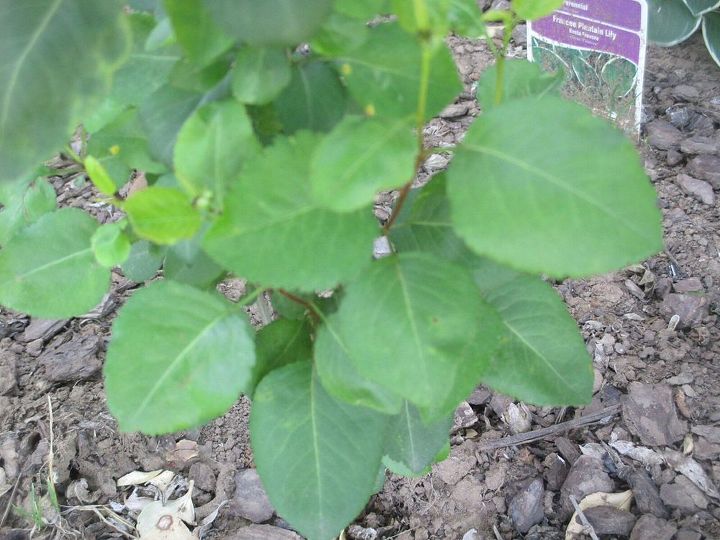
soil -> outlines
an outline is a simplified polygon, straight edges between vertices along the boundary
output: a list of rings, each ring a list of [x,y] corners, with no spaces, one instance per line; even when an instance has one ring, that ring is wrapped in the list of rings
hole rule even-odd
[[[634,538],[720,539],[720,508],[716,485],[720,484],[720,333],[717,314],[720,303],[720,218],[716,198],[720,183],[720,71],[711,61],[700,38],[671,49],[650,48],[646,78],[643,137],[639,147],[664,215],[666,252],[630,269],[596,278],[561,282],[556,286],[582,330],[597,373],[593,404],[577,409],[538,408],[516,403],[481,387],[461,407],[453,433],[451,457],[425,477],[410,480],[389,475],[385,486],[346,534],[346,538],[451,539],[562,539],[573,518],[574,504],[595,491],[619,493],[632,490],[633,500],[624,511],[607,503],[582,514],[601,538]],[[104,304],[88,317],[56,322],[32,320],[15,313],[0,310],[0,538],[123,538],[132,533],[133,515],[127,508],[144,491],[117,487],[116,480],[131,471],[171,470],[178,474],[175,484],[179,493],[194,480],[193,502],[201,519],[226,500],[204,538],[296,538],[282,529],[249,525],[246,492],[234,494],[237,472],[253,466],[247,431],[249,403],[243,398],[225,416],[200,429],[162,437],[121,434],[105,406],[100,370],[115,311],[137,286],[118,274]],[[493,59],[483,43],[451,39],[467,91],[426,129],[428,147],[454,144],[480,110],[472,95],[473,85]],[[111,219],[108,208],[94,202],[91,190],[71,176],[53,179],[62,204],[85,207],[102,221]],[[59,516],[45,500],[49,470],[53,475],[61,510]],[[251,506],[270,526],[287,527],[279,517],[267,517],[261,493]],[[431,175],[447,163],[439,154],[429,159],[421,176]],[[33,528],[33,502],[49,525]],[[504,438],[545,428],[527,442]],[[377,215],[386,216],[391,195],[378,201]],[[511,54],[525,56],[521,31]]]

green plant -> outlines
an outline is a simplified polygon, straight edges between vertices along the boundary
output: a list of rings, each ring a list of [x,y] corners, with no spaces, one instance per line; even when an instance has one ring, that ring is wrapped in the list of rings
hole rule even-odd
[[[681,43],[689,38],[701,27],[706,46],[713,59],[720,65],[720,1],[716,0],[648,0],[649,8],[649,40],[664,46],[671,46]]]
[[[475,0],[264,0],[135,0],[131,12],[113,0],[0,0],[0,178],[0,239],[0,304],[44,318],[79,316],[97,304],[108,290],[113,265],[135,281],[151,280],[128,300],[115,319],[104,371],[108,403],[122,430],[162,434],[195,426],[225,412],[242,393],[252,397],[251,438],[258,470],[276,510],[310,539],[330,539],[361,510],[387,468],[402,474],[420,474],[448,452],[448,431],[455,408],[481,381],[504,393],[541,405],[580,405],[591,399],[592,366],[575,324],[552,287],[539,276],[577,277],[614,270],[661,249],[661,225],[654,194],[631,143],[604,121],[555,95],[558,79],[525,62],[504,60],[504,51],[517,20],[541,16],[557,7],[560,1],[515,0],[512,12],[476,12]],[[457,148],[449,170],[420,189],[411,189],[416,172],[431,152],[423,147],[423,126],[463,89],[444,39],[448,32],[485,36],[484,21],[505,22],[503,44],[493,43],[498,62],[482,79],[477,93],[485,111]],[[127,218],[104,226],[78,208],[56,209],[54,194],[35,164],[60,149],[77,122],[83,126],[78,164],[85,167],[103,202],[121,209]],[[243,308],[269,295],[280,318],[254,333]],[[400,188],[393,214],[380,228],[371,208],[376,192]],[[247,292],[237,303],[217,294],[217,284],[230,275],[247,279]],[[118,192],[134,170],[142,170],[150,186],[123,198]],[[373,261],[372,243],[381,234],[389,237],[393,255]],[[161,267],[164,279],[152,279]]]

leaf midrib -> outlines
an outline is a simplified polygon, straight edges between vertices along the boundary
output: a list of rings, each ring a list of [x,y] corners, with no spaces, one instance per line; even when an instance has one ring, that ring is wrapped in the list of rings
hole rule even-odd
[[[92,252],[92,248],[88,248],[74,252],[71,254],[51,261],[22,274],[14,275],[12,278],[0,283],[0,289],[12,282],[16,282],[21,281],[37,273],[51,268],[57,265],[62,264],[75,258],[80,257]]]

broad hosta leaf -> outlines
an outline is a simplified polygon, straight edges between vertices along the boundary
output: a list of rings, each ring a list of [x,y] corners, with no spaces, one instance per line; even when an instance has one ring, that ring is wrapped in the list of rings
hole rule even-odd
[[[126,277],[131,280],[139,283],[152,278],[158,271],[162,265],[167,248],[164,246],[157,246],[145,240],[140,240],[132,245],[128,259],[121,266],[123,272]]]
[[[686,40],[697,30],[701,23],[702,18],[693,14],[684,2],[677,0],[648,0],[648,12],[649,16],[648,35],[649,40],[663,46],[673,46]]]
[[[312,358],[312,342],[310,334],[310,327],[306,321],[281,319],[269,324],[258,331],[256,338],[256,351],[257,361],[253,371],[252,382],[248,391],[250,395],[260,381],[269,373],[284,366],[297,362],[309,362]]]
[[[535,97],[540,98],[549,94],[557,94],[564,81],[564,75],[560,70],[556,73],[549,73],[542,70],[539,64],[521,60],[505,60],[503,101],[509,101],[529,97]],[[497,67],[493,66],[485,71],[478,86],[477,93],[478,100],[486,112],[495,106],[495,101],[497,74]]]
[[[337,399],[355,405],[371,408],[384,413],[395,414],[401,409],[402,399],[390,390],[360,375],[355,367],[355,363],[350,359],[346,343],[340,335],[336,323],[336,316],[332,315],[325,318],[324,324],[318,329],[315,341],[314,357],[318,374],[325,389]]]
[[[423,421],[418,410],[411,404],[405,401],[402,406],[400,413],[394,417],[388,431],[385,447],[385,453],[391,460],[401,463],[406,466],[410,475],[418,475],[434,462],[437,455],[449,442],[449,431],[453,424],[453,414],[448,415],[430,423]]]
[[[562,7],[564,3],[564,0],[512,0],[512,8],[521,19],[530,20],[538,19],[545,16]]]
[[[293,364],[272,372],[262,380],[255,392],[250,424],[252,446],[258,471],[271,502],[281,516],[306,537],[315,540],[331,540],[360,512],[372,494],[382,456],[383,440],[389,417],[370,410],[336,401],[327,394],[312,371],[312,364],[303,362]]]
[[[337,211],[350,211],[365,207],[372,202],[375,194],[379,191],[399,186],[413,178],[415,167],[415,157],[419,150],[416,136],[412,130],[412,120],[402,119],[368,119],[357,116],[346,116],[329,135],[325,137],[313,156],[311,167],[311,180],[315,199],[324,207]]]
[[[178,50],[166,47],[153,50],[146,50],[146,42],[155,25],[155,19],[151,14],[137,13],[129,16],[134,40],[133,50],[127,60],[117,72],[114,79],[110,96],[115,102],[125,105],[139,105],[142,101],[167,82],[169,76],[173,68],[182,56]]]
[[[588,403],[592,395],[593,377],[592,364],[574,320],[569,314],[561,299],[552,287],[537,277],[519,273],[485,259],[478,258],[474,265],[474,276],[483,296],[499,313],[505,328],[503,342],[483,375],[483,381],[498,391],[537,405],[578,405]]]
[[[161,244],[172,244],[184,239],[191,238],[199,229],[202,221],[200,215],[185,194],[176,189],[160,187],[149,187],[130,196],[125,203],[123,207],[127,214],[134,231],[140,237]]]
[[[201,248],[201,236],[197,235],[190,239],[179,242],[168,249],[163,266],[165,278],[191,285],[198,288],[206,288],[212,286],[224,274],[224,270],[213,261]]]
[[[364,106],[367,112],[373,112],[380,116],[404,117],[417,113],[420,92],[422,48],[417,38],[402,31],[397,24],[382,24],[372,29],[365,44],[340,58],[342,72],[350,92],[356,101]],[[462,91],[455,64],[447,48],[441,47],[434,52],[431,64],[427,100],[424,113],[426,120],[436,115]]]
[[[720,8],[720,1],[716,0],[683,0],[688,7],[694,15],[701,15],[709,12],[715,9]]]
[[[265,47],[258,48],[252,47],[243,47],[238,54],[235,64],[235,69],[232,82],[233,95],[241,102],[249,104],[258,105],[269,103],[290,83],[291,75],[290,61],[286,50],[281,48]]]
[[[580,106],[554,97],[511,101],[485,114],[469,130],[451,165],[448,189],[456,231],[474,251],[519,269],[556,276],[580,276],[610,271],[651,255],[662,249],[660,215],[655,203],[656,197],[631,143],[618,131]]]
[[[129,38],[121,0],[96,2],[77,0],[1,0],[0,5],[0,180],[14,180],[24,176],[64,144],[82,115],[103,96],[109,86],[112,69],[122,60]]]
[[[135,293],[121,309],[112,329],[113,338],[109,346],[104,369],[108,406],[117,419],[122,431],[141,431],[147,434],[168,433],[200,425],[227,411],[247,387],[255,361],[253,332],[244,313],[214,293],[208,293],[171,281],[159,281]]]
[[[129,240],[123,231],[123,223],[118,222],[104,224],[96,230],[91,239],[91,244],[96,260],[103,266],[109,268],[120,265],[128,259],[131,249],[131,245]]]
[[[175,173],[182,185],[191,195],[196,196],[209,189],[214,195],[219,207],[222,207],[225,192],[230,184],[235,181],[245,160],[260,151],[260,146],[254,135],[252,125],[243,105],[234,99],[210,103],[196,110],[183,126],[178,136],[174,152]]]
[[[215,23],[203,4],[202,0],[164,0],[164,8],[171,22],[177,40],[191,61],[200,66],[206,65],[233,46],[233,39],[226,35]]]
[[[226,198],[225,211],[207,234],[204,244],[206,251],[218,262],[238,275],[263,285],[310,292],[330,288],[362,271],[370,261],[373,239],[377,232],[377,223],[369,209],[343,214],[321,209],[311,196],[309,181],[309,159],[317,145],[317,137],[307,133],[303,133],[293,138],[280,138],[255,159],[248,162],[240,178]]]
[[[293,133],[298,130],[307,129],[315,131],[328,131],[340,121],[347,108],[347,98],[346,93],[334,69],[325,63],[321,62],[312,62],[293,68],[291,82],[275,102],[275,106],[279,119],[287,133]]]
[[[417,406],[425,418],[436,419],[454,410],[458,403],[471,392],[478,381],[498,343],[500,323],[496,314],[481,298],[471,277],[465,269],[427,254],[406,253],[377,260],[361,277],[347,286],[346,293],[336,317],[338,332],[346,344],[349,355],[359,373],[369,379],[400,395]]]
[[[0,203],[4,207],[0,211],[0,248],[4,246],[16,233],[24,227],[34,222],[42,216],[56,208],[56,194],[52,185],[43,178],[39,178],[28,184],[26,181],[3,183],[0,187]]]
[[[91,246],[91,238],[99,224],[90,216],[78,209],[62,209],[43,216],[35,222],[15,235],[0,252],[0,305],[41,318],[59,319],[82,315],[94,307],[107,291],[110,281],[110,271],[96,263]]]
[[[720,12],[714,12],[704,15],[703,20],[703,35],[707,48],[715,62],[720,65]]]
[[[333,0],[306,0],[302,2],[295,0],[264,0],[260,2],[253,0],[203,0],[205,5],[220,26],[237,39],[252,45],[297,45],[306,40],[317,30],[331,11]]]

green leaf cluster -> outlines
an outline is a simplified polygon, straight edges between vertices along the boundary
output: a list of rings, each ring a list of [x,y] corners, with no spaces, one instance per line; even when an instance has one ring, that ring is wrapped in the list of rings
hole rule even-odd
[[[708,51],[715,62],[720,66],[720,1],[716,0],[648,0],[649,8],[649,39],[662,46],[672,46],[683,42],[688,39],[700,28]]]
[[[0,305],[46,319],[81,316],[103,301],[113,270],[144,286],[131,296],[114,321],[104,372],[108,403],[122,430],[157,434],[192,428],[226,412],[242,393],[252,398],[251,439],[259,474],[278,513],[309,539],[330,540],[361,511],[385,470],[417,476],[446,456],[454,409],[480,382],[522,400],[542,405],[580,405],[590,400],[592,365],[572,317],[545,278],[581,277],[613,270],[653,254],[661,248],[660,218],[653,190],[629,141],[608,124],[556,95],[559,80],[524,62],[499,60],[477,86],[483,111],[454,152],[448,171],[411,190],[414,178],[428,154],[422,135],[424,124],[454,100],[463,88],[444,38],[450,32],[485,37],[485,20],[516,21],[546,15],[558,2],[513,2],[514,12],[479,13],[474,0],[334,0],[194,0],[134,1],[129,10],[113,1],[39,0],[0,2],[0,128]],[[80,209],[56,209],[55,191],[34,167],[61,148],[77,122],[82,122],[82,151],[75,157],[103,200],[125,217],[102,225]],[[372,211],[378,192],[399,191],[391,219],[381,224]],[[218,284],[229,276],[246,280],[246,293],[234,302],[219,294]],[[267,325],[252,329],[245,309],[256,301]],[[375,259],[372,246],[381,235],[388,238],[392,254]],[[78,39],[67,45],[68,28]]]

